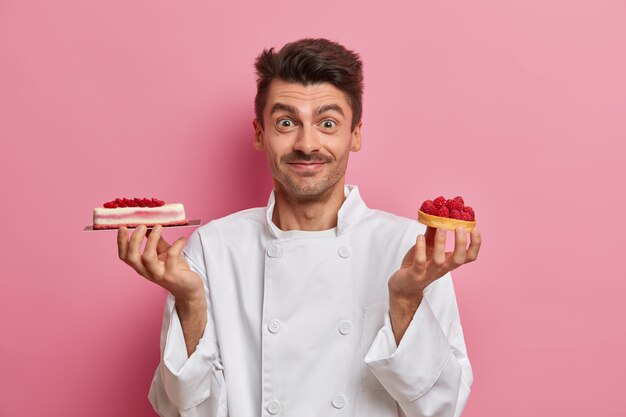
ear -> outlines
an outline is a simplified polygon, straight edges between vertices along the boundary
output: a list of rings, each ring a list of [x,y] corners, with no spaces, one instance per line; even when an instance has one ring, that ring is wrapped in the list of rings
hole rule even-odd
[[[351,151],[358,152],[361,148],[361,133],[362,121],[359,121],[357,125],[355,127],[352,132],[351,143]]]
[[[260,150],[264,150],[263,135],[263,129],[257,119],[255,118],[252,122],[254,130],[255,130],[255,135],[253,145],[255,149]]]

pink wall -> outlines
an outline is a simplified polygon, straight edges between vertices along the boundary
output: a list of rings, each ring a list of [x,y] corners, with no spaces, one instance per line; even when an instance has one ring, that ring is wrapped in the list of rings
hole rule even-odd
[[[368,205],[411,217],[425,198],[462,194],[477,212],[485,243],[479,261],[456,272],[455,280],[475,381],[465,417],[590,416],[616,417],[626,415],[624,375],[626,370],[625,277],[623,266],[625,197],[626,83],[626,5],[619,1],[559,1],[385,2],[372,8],[357,0],[305,2],[83,1],[28,2],[5,0],[0,3],[0,167],[3,207],[2,269],[0,281],[0,416],[153,416],[146,394],[158,356],[158,339],[164,294],[116,259],[115,233],[82,233],[94,207],[117,196],[152,196],[185,203],[190,216],[205,221],[245,207],[264,205],[271,186],[263,157],[252,149],[253,58],[264,48],[307,36],[321,36],[340,41],[363,54],[366,79],[363,150],[351,159],[348,181],[359,184]],[[184,232],[170,229],[166,236],[173,240]]]

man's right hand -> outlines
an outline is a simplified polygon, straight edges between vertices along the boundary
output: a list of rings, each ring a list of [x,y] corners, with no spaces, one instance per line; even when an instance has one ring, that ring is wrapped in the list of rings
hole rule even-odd
[[[158,225],[153,228],[151,232],[147,232],[146,225],[140,225],[134,230],[129,241],[127,227],[119,227],[117,241],[119,258],[138,272],[142,276],[166,289],[174,296],[177,301],[191,302],[204,300],[204,287],[201,277],[191,270],[182,253],[185,243],[185,238],[180,238],[171,245],[161,237],[162,226]],[[147,241],[143,253],[141,253],[141,245],[143,237],[148,234]]]
[[[180,238],[170,245],[161,236],[162,226],[157,225],[149,233],[143,253],[140,252],[141,243],[147,231],[146,226],[140,224],[132,234],[129,241],[127,227],[120,227],[118,231],[118,252],[120,259],[129,265],[141,275],[169,291],[175,297],[175,304],[183,331],[188,357],[194,352],[199,341],[203,334],[207,319],[207,307],[203,282],[200,276],[191,270],[182,253],[185,243],[185,238]]]

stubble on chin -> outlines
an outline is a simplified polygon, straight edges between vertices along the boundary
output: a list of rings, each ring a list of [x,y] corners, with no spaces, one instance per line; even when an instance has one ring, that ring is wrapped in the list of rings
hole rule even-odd
[[[271,166],[276,188],[277,187],[283,188],[282,192],[292,196],[299,200],[319,200],[326,193],[334,187],[344,176],[347,168],[348,155],[341,159],[337,160],[329,156],[315,153],[308,155],[298,152],[294,152],[286,155],[275,161]],[[289,164],[295,162],[310,162],[312,161],[318,161],[326,163],[326,167],[322,173],[306,172],[293,172]]]
[[[283,181],[281,181],[282,185],[293,195],[299,198],[305,199],[309,199],[317,197],[321,195],[330,188],[334,184],[330,184],[329,178],[324,178],[318,181],[310,183],[306,183],[295,181],[291,176],[285,176]]]
[[[282,170],[278,169],[274,176],[278,181],[287,193],[301,200],[312,200],[317,199],[322,196],[339,182],[342,177],[341,169],[330,172],[325,176],[315,181],[315,173],[308,174],[304,173],[300,175],[291,174]]]

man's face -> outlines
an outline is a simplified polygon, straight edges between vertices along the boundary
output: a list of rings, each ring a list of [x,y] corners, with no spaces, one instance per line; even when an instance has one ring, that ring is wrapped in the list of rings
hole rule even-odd
[[[256,119],[252,122],[255,129],[255,148],[265,151],[273,175],[275,188],[299,198],[310,199],[321,195],[335,186],[342,186],[350,151],[359,151],[361,144],[361,121],[351,131],[352,111],[343,92],[331,84],[325,83],[305,86],[297,83],[290,83],[280,80],[273,80],[270,86],[267,103],[263,112],[264,129]]]

